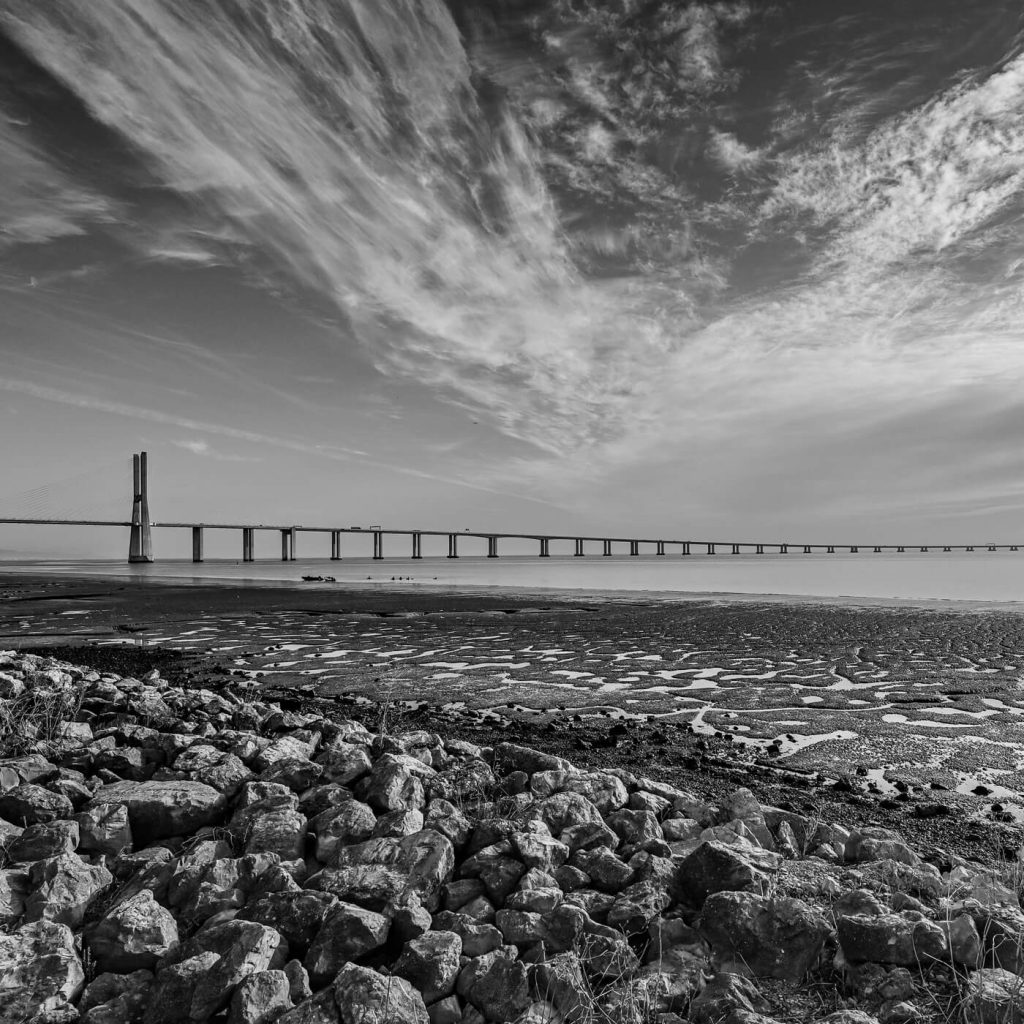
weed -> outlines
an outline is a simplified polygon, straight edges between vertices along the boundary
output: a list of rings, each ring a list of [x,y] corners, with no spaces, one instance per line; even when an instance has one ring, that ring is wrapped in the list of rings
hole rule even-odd
[[[21,693],[0,701],[0,756],[16,756],[32,749],[46,751],[60,742],[63,724],[74,720],[80,712],[85,690],[79,686],[63,688],[35,688],[30,686]]]

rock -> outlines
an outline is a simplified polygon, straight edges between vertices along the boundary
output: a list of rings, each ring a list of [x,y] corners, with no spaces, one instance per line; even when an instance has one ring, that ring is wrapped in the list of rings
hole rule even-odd
[[[137,970],[154,968],[158,960],[178,944],[178,927],[170,912],[155,902],[152,891],[147,889],[117,905],[94,927],[88,930],[86,939],[87,945],[101,970],[124,974]]]
[[[534,996],[553,1005],[567,1024],[585,1024],[597,1017],[592,993],[592,989],[583,972],[579,956],[568,952],[562,952],[535,965],[530,972],[530,984]]]
[[[515,857],[528,868],[537,868],[551,873],[567,861],[570,851],[566,845],[550,836],[534,833],[514,832],[509,837]]]
[[[205,744],[199,743],[191,746],[180,754],[172,765],[173,771],[185,773],[229,796],[233,796],[244,784],[252,778],[252,773],[238,756]]]
[[[0,817],[11,823],[26,828],[33,825],[71,818],[74,813],[74,807],[67,797],[32,783],[23,783],[0,794]]]
[[[817,1023],[820,1024],[879,1024],[878,1019],[862,1010],[856,1009],[843,1009],[830,1014]]]
[[[424,784],[437,773],[409,754],[383,754],[374,763],[369,776],[360,783],[362,798],[373,807],[383,811],[422,809],[425,804]]]
[[[372,763],[365,746],[343,741],[334,741],[328,746],[322,749],[315,761],[324,768],[323,779],[346,786],[370,773]]]
[[[618,894],[608,914],[608,924],[619,929],[628,936],[647,932],[650,923],[662,913],[671,903],[671,897],[666,887],[650,880],[644,880],[628,886]]]
[[[846,959],[851,962],[868,961],[906,966],[925,965],[935,961],[948,962],[949,954],[946,936],[938,925],[911,911],[903,914],[861,915],[843,915],[837,917],[838,940]]]
[[[550,770],[572,770],[573,766],[566,759],[512,743],[500,743],[494,746],[493,758],[495,769],[502,774],[514,771],[522,771],[531,775],[535,772]]]
[[[1000,968],[983,968],[970,975],[962,1001],[961,1010],[965,1020],[972,1024],[1020,1024],[1024,1019],[1024,978]]]
[[[442,912],[434,916],[433,925],[436,930],[449,930],[457,934],[462,942],[463,952],[466,956],[476,957],[500,948],[503,940],[501,933],[495,926],[487,924],[479,925],[466,916],[449,912]]]
[[[80,833],[76,822],[68,820],[58,820],[31,825],[24,829],[20,836],[12,842],[8,848],[8,858],[15,863],[42,860],[74,853],[79,844]]]
[[[981,966],[982,954],[981,940],[976,926],[972,918],[965,913],[953,919],[940,919],[936,923],[944,933],[949,949],[951,961],[955,964],[974,970]]]
[[[200,931],[190,942],[201,951],[222,951],[218,959],[198,980],[192,997],[190,1015],[192,1020],[203,1021],[226,1006],[236,986],[247,976],[282,966],[287,959],[287,945],[275,929],[254,922],[232,921],[219,927]],[[159,983],[164,972],[157,975]]]
[[[292,1008],[289,980],[284,971],[274,970],[251,974],[240,982],[231,998],[227,1024],[272,1024],[283,1014]]]
[[[426,1004],[431,1004],[450,995],[454,990],[455,982],[460,970],[460,957],[462,953],[462,942],[458,935],[449,931],[429,931],[423,935],[406,943],[393,969],[393,973],[404,978],[420,991]]]
[[[818,958],[832,930],[819,911],[798,899],[782,897],[770,899],[746,892],[718,892],[709,896],[703,907],[701,929],[722,964],[743,964],[755,975],[799,982]]]
[[[320,779],[323,773],[322,766],[305,757],[287,757],[279,759],[275,764],[261,772],[259,778],[262,782],[281,784],[297,793],[305,792]]]
[[[580,850],[573,854],[572,865],[585,872],[597,888],[608,893],[619,891],[633,879],[633,869],[605,847],[599,847],[592,850]]]
[[[328,911],[321,926],[306,955],[303,962],[314,985],[323,985],[332,981],[344,964],[379,948],[386,942],[390,927],[389,918],[361,907],[338,901]]]
[[[457,982],[457,993],[478,1009],[487,1021],[498,1022],[511,1021],[528,1007],[531,1001],[530,996],[527,968],[516,956],[515,947],[503,947],[469,961],[460,973]]]
[[[201,1017],[194,1017],[192,1013],[193,1001],[197,987],[220,960],[214,951],[206,951],[161,969],[156,979],[148,1006],[143,1017],[143,1024],[181,1024],[194,1020],[205,1020]]]
[[[434,798],[428,804],[424,820],[424,827],[435,830],[446,836],[455,848],[461,848],[466,842],[470,834],[472,827],[466,815],[453,804],[446,800],[439,798]]]
[[[529,818],[543,821],[552,835],[559,835],[565,830],[573,826],[593,824],[607,828],[597,807],[582,794],[571,792],[559,792],[540,801],[529,810]]]
[[[319,993],[301,1002],[293,1009],[278,1017],[276,1024],[340,1024],[340,1016],[333,989],[325,989]]]
[[[460,1024],[463,1020],[463,1011],[459,1000],[457,996],[452,995],[427,1006],[427,1011],[430,1024]]]
[[[737,974],[723,972],[716,974],[693,1000],[689,1008],[689,1020],[694,1024],[710,1024],[728,1017],[735,1010],[756,1014],[764,1014],[768,1009],[768,1003],[749,979]]]
[[[26,921],[54,921],[76,928],[81,926],[90,902],[113,882],[113,876],[104,866],[87,864],[73,853],[64,856],[35,862],[30,866],[29,877],[32,890],[26,900]]]
[[[298,957],[304,956],[321,927],[326,917],[337,903],[337,899],[329,893],[304,889],[300,891],[290,891],[267,893],[249,901],[239,914],[239,918],[254,921],[272,927],[280,933],[287,942],[292,955]]]
[[[421,995],[404,979],[393,975],[385,977],[367,968],[348,963],[339,971],[333,989],[341,1024],[429,1024],[429,1018]]]
[[[684,1012],[704,984],[704,973],[707,968],[707,959],[681,947],[664,949],[658,960],[640,969],[637,975],[643,986],[640,992],[642,1003],[659,1013]]]
[[[312,820],[311,825],[317,837],[316,852],[317,858],[325,863],[330,863],[334,858],[340,846],[363,842],[370,838],[376,825],[376,818],[371,808],[361,801],[351,800],[335,808],[325,811]]]
[[[749,844],[726,844],[719,841],[707,841],[702,843],[681,862],[676,878],[676,887],[684,900],[699,909],[710,894],[722,891],[741,891],[764,892],[782,863],[780,856]]]
[[[63,924],[42,920],[24,926],[13,934],[0,934],[0,1019],[12,1023],[31,1020],[38,1014],[60,1014],[68,1009],[84,987],[85,975],[76,950],[71,930]]]
[[[399,837],[416,833],[422,830],[424,826],[424,816],[421,811],[414,809],[387,812],[379,817],[370,836],[377,838]]]
[[[78,825],[80,834],[79,849],[84,853],[94,853],[114,857],[126,851],[131,851],[133,844],[133,838],[130,827],[127,807],[121,804],[104,804],[84,811],[76,815],[74,820]]]
[[[305,853],[307,822],[305,816],[296,810],[286,807],[278,807],[259,817],[253,821],[245,841],[245,853],[275,853],[283,860],[302,859]]]
[[[307,741],[291,736],[285,735],[277,738],[259,752],[253,760],[253,767],[258,772],[263,772],[280,762],[289,759],[307,760],[313,753],[312,745]]]
[[[921,858],[911,850],[897,833],[880,827],[866,827],[851,834],[845,845],[845,859],[852,863],[885,859],[889,859],[915,866],[921,864]]]
[[[654,840],[663,841],[664,835],[657,817],[653,812],[646,810],[632,810],[624,808],[607,815],[605,819],[607,825],[613,829],[623,843],[634,848],[639,848]]]
[[[287,962],[283,969],[285,974],[289,981],[289,992],[293,1003],[297,1004],[312,996],[312,992],[307,971],[300,961],[294,959]]]
[[[221,821],[226,805],[226,796],[215,789],[200,782],[184,781],[162,781],[130,782],[126,781],[107,785],[100,788],[89,803],[87,810],[109,804],[123,804],[127,807],[132,833],[138,843],[147,845],[158,839],[191,834],[203,827]]]
[[[28,866],[20,868],[0,869],[0,927],[9,928],[17,923],[25,912],[25,902],[31,889]]]
[[[147,1006],[154,979],[151,971],[140,970],[127,975],[104,973],[97,976],[86,988],[77,1007],[83,1024],[124,1024],[141,1020]]]

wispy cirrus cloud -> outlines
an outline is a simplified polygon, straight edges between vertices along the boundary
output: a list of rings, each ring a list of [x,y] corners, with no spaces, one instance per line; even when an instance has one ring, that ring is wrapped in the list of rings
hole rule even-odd
[[[201,439],[174,439],[172,444],[195,455],[219,461],[240,462],[258,462],[263,460],[257,456],[248,456],[223,452],[213,447],[208,441]]]

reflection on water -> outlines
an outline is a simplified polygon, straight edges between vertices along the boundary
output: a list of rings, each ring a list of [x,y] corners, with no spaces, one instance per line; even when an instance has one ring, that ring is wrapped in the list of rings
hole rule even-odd
[[[544,559],[514,555],[495,559],[473,556],[456,559],[387,557],[383,562],[361,557],[332,562],[324,558],[291,562],[212,560],[199,565],[183,560],[163,560],[147,566],[131,566],[119,561],[3,562],[0,571],[68,572],[204,580],[224,579],[299,582],[304,575],[333,575],[339,585],[365,584],[408,587],[471,586],[598,591],[764,594],[1008,602],[1024,601],[1024,552],[960,552],[949,554],[916,551],[903,554],[728,555],[658,556],[652,555],[578,558],[558,556]]]

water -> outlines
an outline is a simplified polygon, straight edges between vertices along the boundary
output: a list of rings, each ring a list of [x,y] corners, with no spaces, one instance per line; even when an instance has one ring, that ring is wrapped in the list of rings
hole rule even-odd
[[[411,559],[391,556],[380,562],[361,557],[332,562],[325,558],[281,562],[270,560],[245,563],[234,560],[210,560],[198,565],[186,560],[161,560],[151,565],[129,566],[122,561],[58,561],[0,562],[0,572],[64,573],[161,579],[181,581],[243,580],[294,584],[304,576],[334,576],[338,584],[387,586],[396,588],[475,587],[684,596],[688,594],[723,594],[805,596],[819,598],[861,598],[924,601],[1024,602],[1024,552],[988,551],[943,553],[914,551],[903,554],[801,554],[657,556],[553,556],[547,559],[522,556]]]

